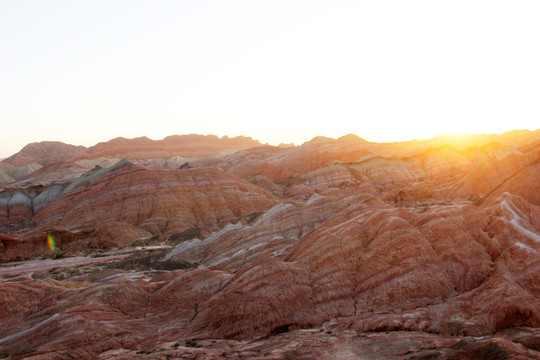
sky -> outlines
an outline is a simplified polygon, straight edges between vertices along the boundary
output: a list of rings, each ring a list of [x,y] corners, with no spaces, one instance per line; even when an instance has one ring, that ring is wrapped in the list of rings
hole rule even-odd
[[[275,145],[282,142],[300,144],[316,136],[336,137],[351,133],[371,141],[394,141],[427,138],[446,132],[499,133],[513,129],[538,129],[540,125],[540,2],[515,0],[397,1],[318,1],[274,0],[224,1],[102,0],[82,1],[0,0],[0,157],[10,156],[29,142],[52,140],[88,146],[120,136],[128,138],[145,136],[158,140],[173,134],[245,135]]]

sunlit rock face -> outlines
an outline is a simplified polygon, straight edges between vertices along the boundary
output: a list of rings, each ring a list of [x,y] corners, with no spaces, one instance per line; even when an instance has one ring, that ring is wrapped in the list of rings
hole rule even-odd
[[[22,166],[34,163],[44,165],[55,162],[67,160],[80,153],[86,151],[86,148],[82,146],[76,146],[54,141],[46,141],[42,142],[28,144],[19,152],[1,162],[17,166]]]
[[[255,212],[268,210],[276,201],[271,194],[262,189],[224,172],[213,169],[191,169],[172,171],[154,171],[132,163],[126,162],[87,185],[82,185],[71,190],[39,212],[35,219],[41,223],[64,226],[72,229],[91,228],[104,222],[113,220],[138,226],[153,233],[177,232],[196,227],[216,230],[221,226]]]
[[[106,142],[100,143],[90,148],[86,151],[76,155],[73,160],[105,158],[117,158],[133,160],[156,159],[166,159],[176,156],[188,158],[195,158],[208,156],[251,148],[262,145],[259,142],[248,137],[241,137],[230,138],[226,136],[220,138],[213,135],[206,136],[193,134],[189,135],[175,135],[167,137],[162,140],[153,140],[146,137],[142,137],[133,139],[117,138]]]
[[[29,257],[46,255],[41,247],[34,246],[33,242],[44,242],[44,232],[56,227],[64,228],[57,241],[64,243],[63,249],[69,252],[84,253],[85,246],[90,249],[131,245],[135,241],[157,235],[180,233],[189,229],[202,229],[206,233],[211,233],[232,222],[236,222],[265,211],[278,202],[272,194],[259,187],[217,169],[153,170],[125,161],[105,169],[94,169],[68,184],[52,184],[40,190],[40,194],[30,193],[33,188],[27,188],[23,191],[0,192],[0,221],[12,227],[14,222],[31,219],[35,224],[29,233],[14,236],[22,241],[27,240],[29,250],[24,252]],[[103,226],[109,226],[110,231],[102,232]],[[105,225],[112,222],[117,224],[115,232],[115,226]],[[125,232],[137,234],[124,236]],[[32,249],[38,251],[32,255]]]
[[[336,139],[318,137],[303,145],[288,148],[265,146],[243,148],[236,152],[188,160],[177,152],[150,159],[158,148],[142,156],[139,147],[133,153],[118,139],[107,156],[94,149],[96,158],[50,164],[8,185],[0,194],[0,262],[54,256],[60,250],[65,257],[46,267],[36,261],[7,270],[0,266],[0,357],[46,359],[216,358],[231,359],[536,359],[540,358],[540,227],[539,186],[540,133],[536,131],[456,139],[447,137],[393,144],[374,144],[352,135]],[[53,254],[46,241],[47,233],[56,239],[57,251]],[[125,258],[108,258],[128,250]],[[120,153],[134,161],[118,161]]]
[[[538,156],[535,161],[522,167],[514,174],[508,178],[490,193],[486,198],[486,202],[490,202],[506,192],[513,194],[518,195],[532,204],[536,205],[540,205],[540,193],[536,185],[540,176],[540,161]]]

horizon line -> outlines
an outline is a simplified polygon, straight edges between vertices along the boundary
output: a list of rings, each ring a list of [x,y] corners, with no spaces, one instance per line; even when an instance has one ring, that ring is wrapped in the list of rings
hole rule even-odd
[[[0,154],[0,162],[20,152],[28,145],[49,142],[57,142],[73,146],[82,146],[88,149],[99,144],[103,144],[118,139],[132,140],[145,138],[152,141],[162,141],[170,137],[177,136],[189,136],[191,135],[209,137],[215,137],[219,139],[230,139],[243,138],[258,142],[263,146],[270,146],[289,145],[291,144],[295,147],[301,146],[318,138],[323,138],[337,140],[350,136],[354,136],[369,143],[387,144],[404,143],[418,141],[426,141],[445,136],[459,137],[476,136],[502,136],[505,134],[512,132],[523,132],[527,131],[532,132],[540,131],[540,127],[534,130],[525,128],[526,129],[514,129],[501,132],[487,133],[444,132],[434,136],[392,141],[373,141],[362,137],[353,133],[349,133],[336,138],[320,135],[315,136],[310,139],[305,141],[300,144],[295,144],[293,141],[288,143],[283,141],[278,144],[271,144],[252,137],[253,136],[243,135],[231,136],[226,134],[221,136],[214,134],[202,134],[198,133],[178,134],[174,134],[168,135],[160,139],[154,139],[145,135],[128,138],[122,136],[118,136],[107,140],[98,142],[92,145],[73,144],[59,140],[44,140],[27,143],[16,152],[8,155],[4,154]]]

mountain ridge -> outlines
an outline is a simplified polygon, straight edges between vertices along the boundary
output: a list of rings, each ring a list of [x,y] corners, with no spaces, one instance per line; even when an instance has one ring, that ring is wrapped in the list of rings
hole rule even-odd
[[[115,158],[114,154],[108,153],[114,149],[116,145],[131,146],[135,145],[152,146],[174,146],[180,144],[193,147],[195,140],[206,142],[211,146],[211,140],[217,141],[228,142],[233,145],[229,148],[223,147],[227,150],[241,150],[263,145],[259,140],[255,140],[250,137],[244,136],[229,137],[225,135],[221,137],[214,135],[191,134],[170,135],[160,140],[154,140],[144,136],[132,138],[118,137],[87,147],[80,145],[73,145],[58,141],[49,141],[33,142],[26,145],[18,152],[4,158],[0,158],[0,162],[9,163],[16,166],[23,166],[35,162],[41,165],[45,165],[51,162],[71,159],[75,160],[95,158],[99,158],[99,153]],[[287,148],[301,146],[307,143],[323,141],[342,141],[361,142],[375,144],[400,144],[407,145],[434,142],[451,143],[460,142],[456,139],[466,139],[461,146],[467,148],[477,146],[483,146],[497,138],[506,138],[509,143],[513,137],[529,137],[536,138],[540,137],[540,129],[532,130],[512,130],[499,134],[462,134],[444,133],[431,138],[417,140],[419,139],[388,142],[372,142],[353,134],[344,135],[335,139],[322,136],[317,136],[299,145],[281,143],[276,147]],[[206,156],[217,151],[208,150],[204,155],[197,155],[197,157]],[[181,157],[182,148],[176,150]],[[37,157],[32,161],[28,160],[33,156]],[[52,156],[48,161],[44,156]],[[63,148],[65,154],[61,154],[62,149],[58,148]],[[34,154],[39,151],[43,154]],[[83,156],[84,152],[90,152]]]
[[[137,146],[130,160],[115,156],[128,154],[131,140],[117,138],[108,149],[95,151],[96,159],[69,159],[36,166],[34,172],[2,162],[0,168],[23,177],[0,187],[0,304],[3,333],[0,337],[0,357],[63,359],[65,354],[82,359],[173,358],[287,359],[384,358],[409,360],[422,358],[455,359],[502,358],[537,359],[540,354],[540,197],[540,130],[464,139],[443,138],[397,143],[372,143],[351,134],[337,139],[319,137],[295,147],[249,146],[253,140],[239,139],[241,150],[219,152],[207,143],[197,159],[164,153],[148,138],[133,139]],[[172,143],[194,141],[199,136],[169,138]]]

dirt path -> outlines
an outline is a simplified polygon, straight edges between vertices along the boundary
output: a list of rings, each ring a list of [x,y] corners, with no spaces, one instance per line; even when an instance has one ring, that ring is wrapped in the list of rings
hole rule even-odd
[[[22,263],[14,263],[12,267],[0,268],[0,275],[36,271],[59,267],[68,267],[93,263],[105,262],[124,258],[132,254],[125,254],[123,255],[118,255],[102,257],[92,258],[81,257],[77,258],[72,258],[53,260],[32,260]],[[8,266],[11,264],[3,264],[3,266]]]

